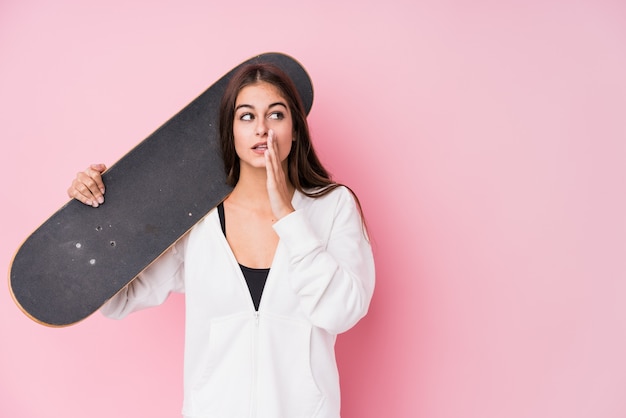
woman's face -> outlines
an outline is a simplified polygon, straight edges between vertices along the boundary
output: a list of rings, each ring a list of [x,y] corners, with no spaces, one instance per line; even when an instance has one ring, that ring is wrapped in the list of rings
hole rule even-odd
[[[277,87],[265,82],[259,82],[242,88],[236,99],[233,129],[235,149],[240,161],[241,172],[253,168],[265,168],[264,154],[267,149],[267,142],[269,131],[273,131],[274,142],[278,144],[278,156],[285,170],[286,159],[291,149],[293,137],[293,129],[292,116],[287,101],[280,93]]]

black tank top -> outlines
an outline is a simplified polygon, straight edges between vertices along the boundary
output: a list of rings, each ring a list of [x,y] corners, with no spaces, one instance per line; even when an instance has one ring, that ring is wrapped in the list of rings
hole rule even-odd
[[[255,268],[250,268],[239,264],[240,267],[247,284],[248,288],[256,310],[258,310],[263,291],[269,272],[270,268],[263,268],[259,269]],[[226,237],[225,218],[223,202],[218,205],[218,213],[222,230]]]

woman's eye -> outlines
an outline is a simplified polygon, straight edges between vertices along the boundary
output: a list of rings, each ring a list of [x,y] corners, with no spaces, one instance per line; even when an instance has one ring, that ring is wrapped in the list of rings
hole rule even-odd
[[[245,114],[240,115],[240,120],[245,121],[249,121],[253,120],[253,118],[252,114],[248,113],[243,113]]]
[[[269,116],[268,118],[271,119],[276,120],[280,120],[284,119],[284,114],[281,112],[272,112]]]

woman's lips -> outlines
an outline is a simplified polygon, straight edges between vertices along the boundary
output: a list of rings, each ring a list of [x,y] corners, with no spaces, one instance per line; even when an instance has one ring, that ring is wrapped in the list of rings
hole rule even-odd
[[[263,143],[258,143],[253,146],[252,149],[253,151],[260,152],[264,152],[268,149],[267,146],[267,142],[261,142]]]

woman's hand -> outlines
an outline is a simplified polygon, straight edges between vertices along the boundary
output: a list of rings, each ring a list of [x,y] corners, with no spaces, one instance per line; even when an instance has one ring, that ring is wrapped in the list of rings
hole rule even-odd
[[[267,187],[271,208],[277,220],[287,215],[295,210],[291,204],[293,189],[287,180],[282,163],[279,158],[278,143],[274,139],[274,133],[272,129],[268,131],[267,149],[265,155],[267,178]]]
[[[97,207],[104,202],[104,197],[105,189],[101,174],[106,170],[106,166],[103,164],[92,164],[84,172],[79,172],[67,191],[68,197],[73,198],[87,205]]]

